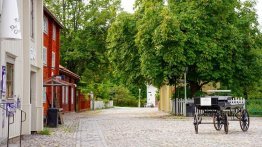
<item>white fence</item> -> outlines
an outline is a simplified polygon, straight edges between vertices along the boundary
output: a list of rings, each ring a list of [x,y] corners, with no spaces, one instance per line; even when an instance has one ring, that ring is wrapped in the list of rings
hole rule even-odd
[[[185,99],[179,98],[175,98],[177,99],[172,100],[172,113],[176,115],[185,116],[187,116],[187,111],[195,112],[198,111],[194,106],[194,99],[190,98]],[[244,98],[233,98],[228,102],[231,104],[244,104],[244,109],[245,107],[245,102],[246,102]]]
[[[95,101],[94,104],[94,109],[100,109],[109,108],[113,107],[113,101],[109,101],[108,103],[104,103],[103,101]],[[93,105],[92,104],[92,100],[91,103],[91,108]]]

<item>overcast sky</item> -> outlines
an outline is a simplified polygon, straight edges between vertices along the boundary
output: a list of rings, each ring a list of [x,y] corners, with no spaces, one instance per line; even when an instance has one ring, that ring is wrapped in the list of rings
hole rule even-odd
[[[125,11],[130,12],[132,13],[133,11],[133,5],[135,1],[136,0],[122,0],[121,4]],[[258,17],[258,21],[260,25],[261,31],[262,29],[262,0],[257,0],[257,3],[256,8],[259,19]]]

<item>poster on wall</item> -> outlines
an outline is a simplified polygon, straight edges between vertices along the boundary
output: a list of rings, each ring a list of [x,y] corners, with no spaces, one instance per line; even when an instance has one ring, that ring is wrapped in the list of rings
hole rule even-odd
[[[5,96],[6,92],[6,66],[2,66],[2,84],[1,82],[2,90],[2,95]]]

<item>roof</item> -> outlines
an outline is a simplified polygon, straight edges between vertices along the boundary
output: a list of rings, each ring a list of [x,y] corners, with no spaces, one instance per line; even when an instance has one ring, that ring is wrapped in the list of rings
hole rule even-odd
[[[68,75],[73,77],[74,78],[79,80],[80,78],[80,76],[74,73],[61,65],[59,65],[59,72],[64,73]]]
[[[44,87],[49,86],[76,86],[76,85],[60,79],[61,78],[55,77],[51,77],[49,78],[43,82],[43,85]]]
[[[44,13],[45,11],[47,15],[48,14],[59,26],[63,29],[66,28],[64,26],[54,14],[45,6],[43,7]]]

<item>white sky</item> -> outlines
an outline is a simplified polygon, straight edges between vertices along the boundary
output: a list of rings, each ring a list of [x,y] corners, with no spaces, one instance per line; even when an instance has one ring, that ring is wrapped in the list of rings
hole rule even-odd
[[[135,1],[136,0],[122,0],[121,4],[125,11],[132,13],[133,11],[133,5]],[[256,8],[258,16],[258,21],[260,25],[261,31],[262,29],[262,0],[256,0],[257,2]]]

